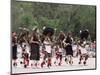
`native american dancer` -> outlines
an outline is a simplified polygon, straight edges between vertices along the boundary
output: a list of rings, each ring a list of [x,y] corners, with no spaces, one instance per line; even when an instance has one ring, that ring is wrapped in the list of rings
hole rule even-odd
[[[13,65],[16,66],[17,66],[17,61],[16,63],[17,57],[17,36],[15,32],[12,32],[12,53]]]
[[[52,52],[51,54],[52,50],[52,40],[51,39],[53,38],[51,38],[54,33],[54,30],[51,28],[47,27],[46,26],[44,30],[43,28],[43,34],[44,38],[43,42],[44,54],[45,54],[43,58],[43,60],[41,64],[42,69],[43,67],[47,62],[47,67],[50,68],[50,67],[52,63],[51,64],[51,60]]]
[[[66,38],[65,38],[63,42],[64,42],[65,48],[66,53],[65,62],[71,64],[72,66],[73,62],[73,56],[72,43],[71,35],[69,33]]]

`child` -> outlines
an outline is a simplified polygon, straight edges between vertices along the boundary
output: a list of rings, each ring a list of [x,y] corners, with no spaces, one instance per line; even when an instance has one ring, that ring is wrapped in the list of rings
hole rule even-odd
[[[24,67],[27,68],[25,67],[29,66],[29,55],[26,51],[24,54]]]
[[[55,60],[54,64],[58,63],[59,66],[61,66],[62,60],[62,47],[61,49],[58,45],[56,52],[56,62]]]
[[[26,45],[24,45],[24,47],[22,49],[22,54],[23,62],[20,63],[23,64],[24,64],[24,68],[26,68],[29,64],[29,55],[26,51]]]

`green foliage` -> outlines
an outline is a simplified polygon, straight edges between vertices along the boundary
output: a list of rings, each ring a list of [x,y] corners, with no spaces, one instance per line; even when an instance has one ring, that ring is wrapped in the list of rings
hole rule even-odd
[[[96,35],[96,8],[95,6],[79,5],[60,4],[49,3],[33,2],[21,2],[13,0],[12,0],[11,11],[11,17],[12,31],[20,32],[19,27],[25,27],[29,29],[31,31],[34,26],[39,26],[37,27],[41,28],[45,25],[49,26],[53,28],[56,28],[57,30],[57,35],[60,31],[64,31],[65,33],[69,32],[73,32],[73,35],[77,37],[79,36],[79,31],[82,29],[88,29],[91,35],[92,39],[95,39],[96,38],[95,33]]]

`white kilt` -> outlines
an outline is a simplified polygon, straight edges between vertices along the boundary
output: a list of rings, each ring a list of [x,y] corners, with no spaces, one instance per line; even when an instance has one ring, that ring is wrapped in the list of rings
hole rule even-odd
[[[62,52],[62,48],[59,48],[59,52]]]
[[[79,49],[80,49],[82,54],[87,54],[88,52],[85,48],[79,47]]]
[[[45,50],[47,53],[51,53],[51,45],[45,45]]]

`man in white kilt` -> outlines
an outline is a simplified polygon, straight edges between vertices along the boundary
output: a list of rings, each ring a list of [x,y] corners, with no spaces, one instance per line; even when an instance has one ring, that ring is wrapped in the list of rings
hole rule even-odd
[[[83,60],[83,64],[86,65],[86,60],[87,62],[89,55],[88,57],[88,52],[85,48],[85,45],[83,44],[80,45],[82,46],[79,46],[80,53],[79,64],[82,64],[82,60]]]
[[[52,36],[54,33],[54,29],[49,27],[45,27],[44,29],[43,27],[43,34],[44,38],[43,42],[44,46],[44,52],[45,54],[43,62],[42,61],[41,66],[42,68],[44,64],[47,63],[47,67],[50,68],[51,64],[51,57],[52,47],[51,49],[52,41]],[[45,63],[45,61],[46,61],[46,62]]]
[[[47,65],[48,67],[51,66],[51,50],[52,50],[51,46],[51,42],[49,38],[50,37],[45,37],[45,39],[43,43],[45,47],[45,53],[46,51],[45,56],[45,60],[47,61]]]

